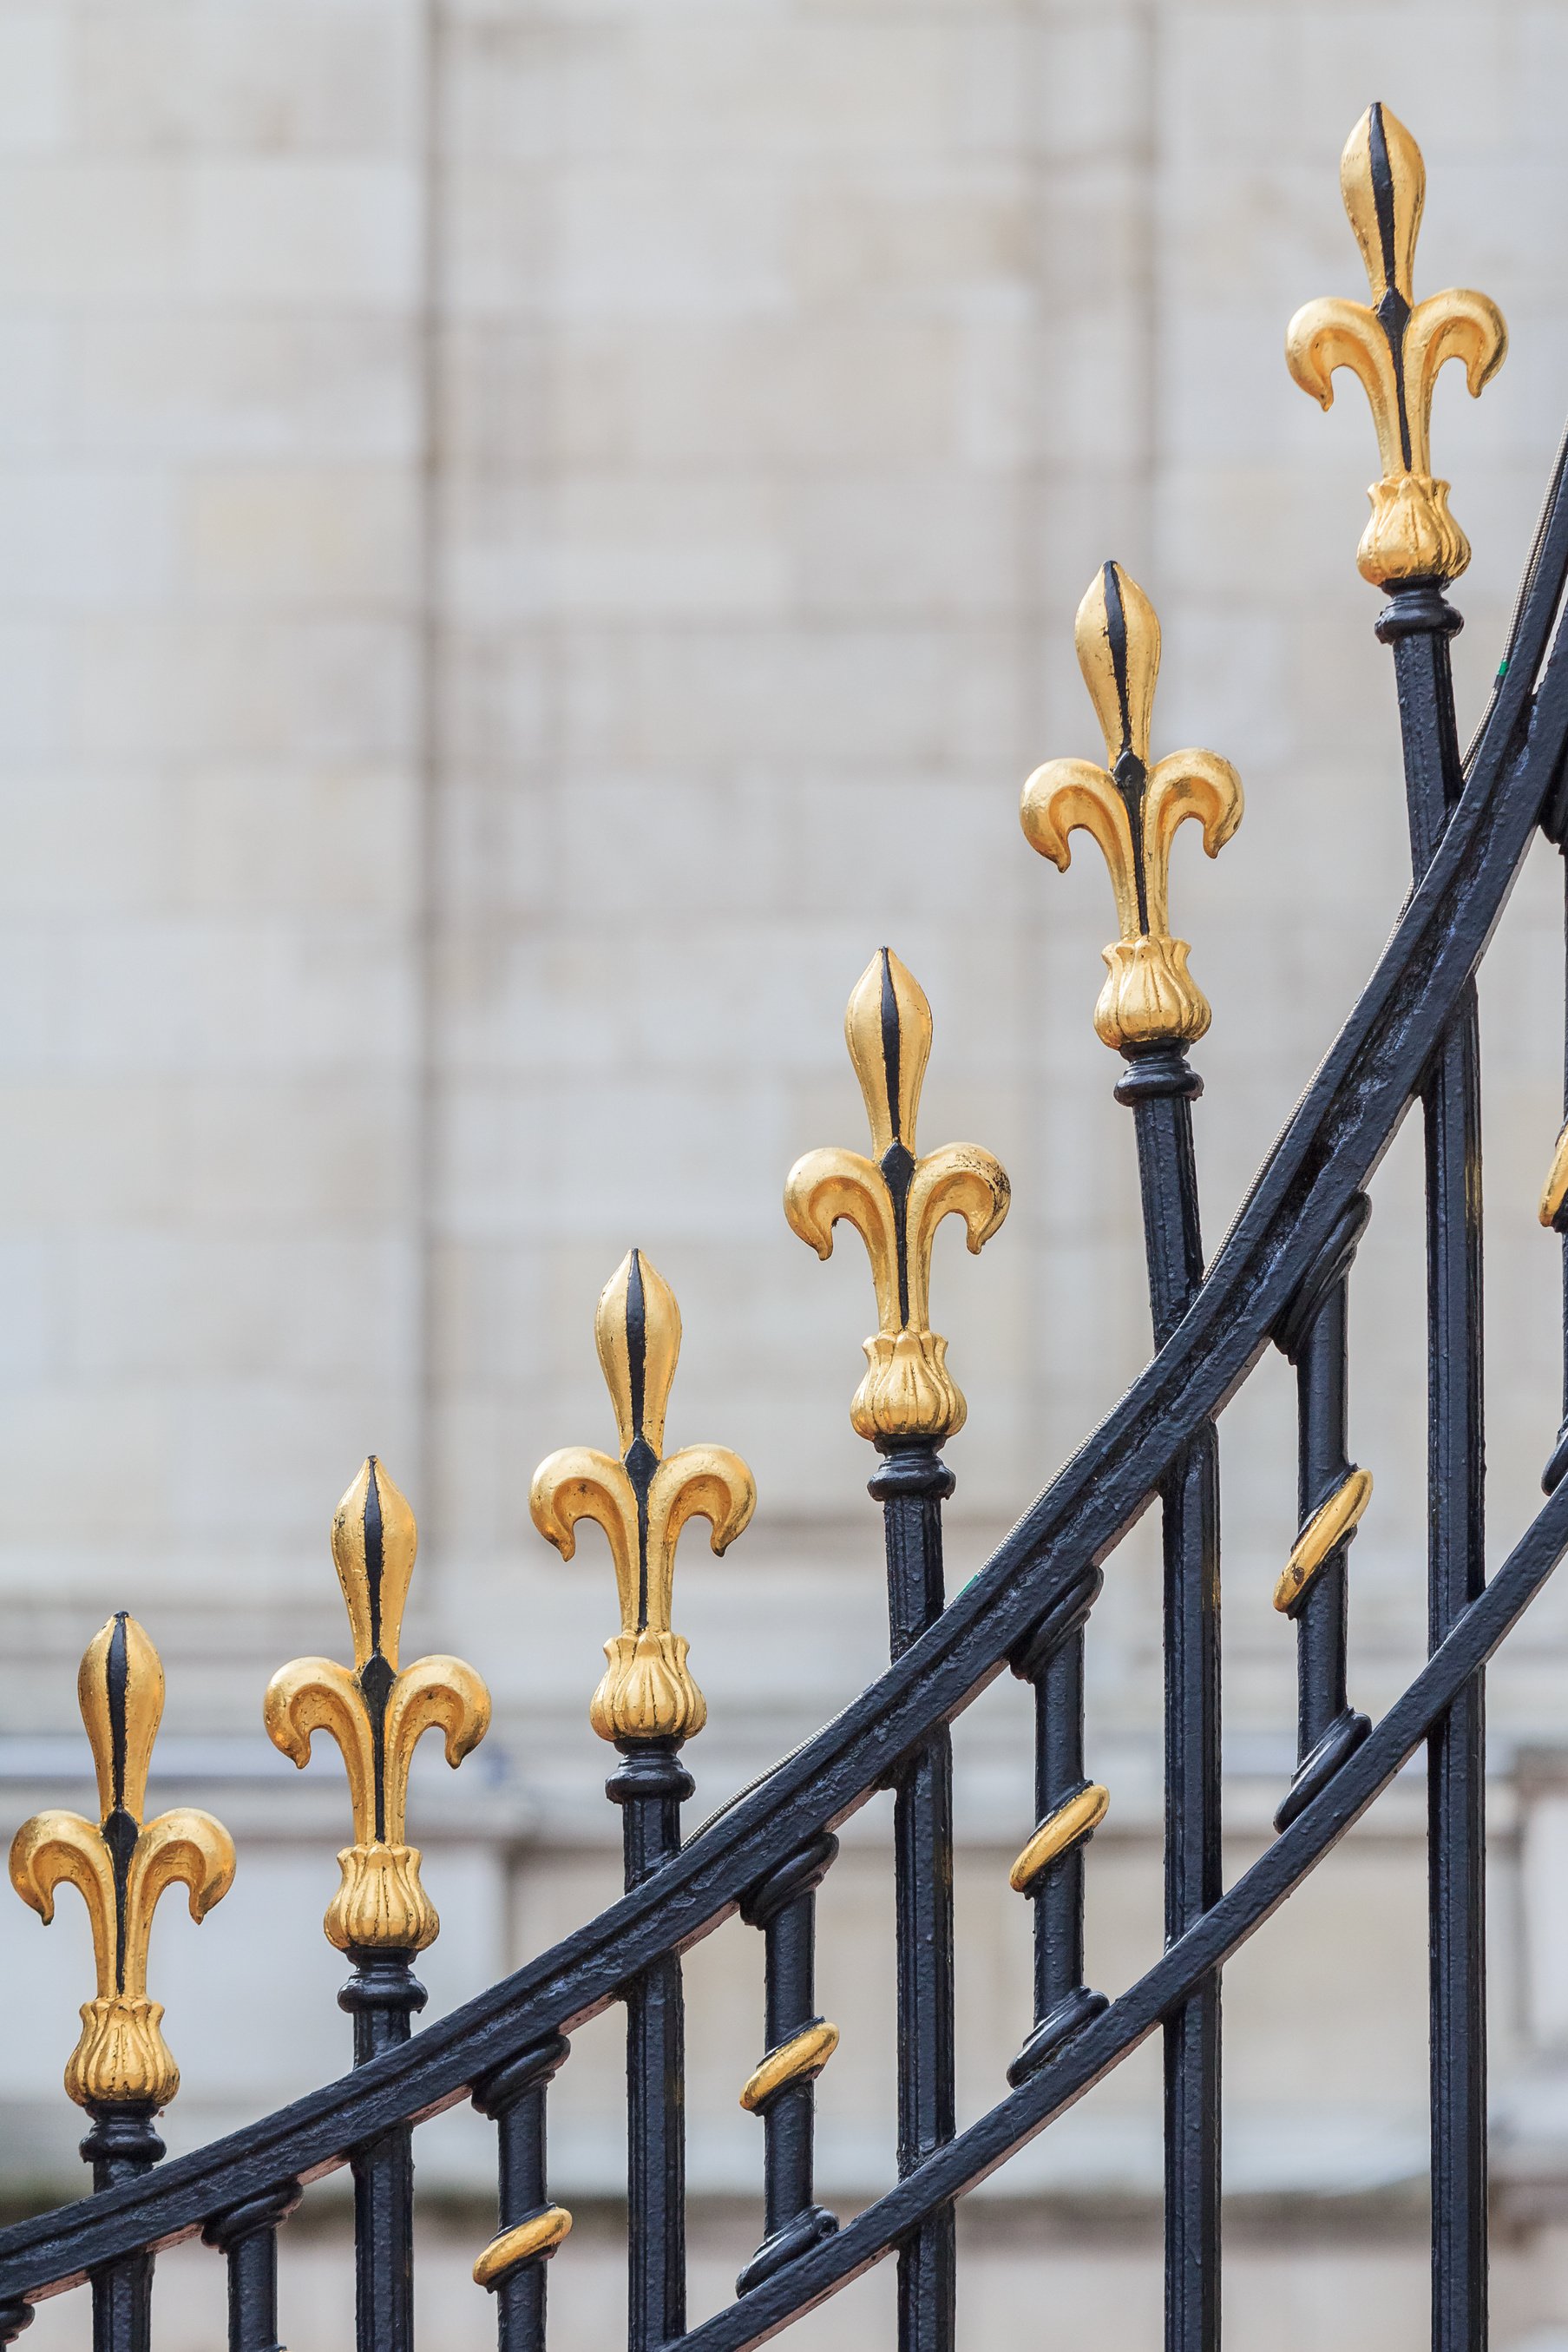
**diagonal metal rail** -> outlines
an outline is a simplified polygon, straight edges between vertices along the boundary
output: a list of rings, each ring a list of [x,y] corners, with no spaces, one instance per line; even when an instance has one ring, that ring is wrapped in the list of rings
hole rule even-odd
[[[380,2134],[442,2110],[530,2044],[597,2014],[650,1964],[711,1932],[786,1844],[802,1844],[851,1814],[937,1727],[985,1688],[1054,1600],[1114,1549],[1178,1457],[1244,1381],[1338,1221],[1389,1147],[1492,936],[1568,746],[1568,653],[1559,642],[1542,668],[1568,569],[1568,509],[1559,471],[1528,572],[1503,672],[1443,838],[1359,1000],[1236,1217],[1191,1307],[1122,1401],[941,1616],[865,1694],[620,1903],[546,1954],[353,2074],[138,2181],[0,2231],[0,2306],[78,2284],[91,2268],[138,2248],[170,2244],[253,2197],[331,2171]],[[1134,2019],[1139,2039],[1277,1905],[1377,1791],[1513,1622],[1568,1541],[1568,1490],[1552,1499],[1502,1572],[1458,1619],[1403,1700],[1237,1890],[1182,1937],[1145,1979],[992,2116],[930,2158],[865,2217],[747,2303],[744,2323],[720,2316],[685,2340],[707,2351],[753,2342],[781,2322],[764,2295],[824,2294],[871,2258],[867,2232],[908,2231],[924,2210],[969,2186],[1112,2063]]]

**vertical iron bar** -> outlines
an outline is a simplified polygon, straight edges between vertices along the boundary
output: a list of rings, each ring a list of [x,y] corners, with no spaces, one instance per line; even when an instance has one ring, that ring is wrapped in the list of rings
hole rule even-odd
[[[1083,1984],[1084,1848],[1093,1825],[1073,1830],[1065,1842],[1049,1833],[1066,1818],[1064,1811],[1091,1789],[1084,1771],[1083,1708],[1084,1631],[1088,1614],[1103,1584],[1103,1572],[1096,1568],[1066,1592],[1030,1633],[1012,1659],[1012,1672],[1033,1685],[1035,1704],[1035,1801],[1038,1829],[1014,1867],[1011,1884],[1030,1897],[1034,1907],[1034,2025],[1007,2074],[1016,2089],[1075,2031],[1107,2006],[1107,1997]],[[1051,1852],[1037,1863],[1031,1858],[1043,1838]],[[1103,1790],[1093,1791],[1103,1806]]]
[[[1568,1223],[1563,1226],[1562,1272],[1563,1368],[1563,1417],[1558,1441],[1543,1481],[1547,1493],[1553,1491],[1568,1464]],[[1568,832],[1560,845],[1563,855],[1564,903],[1564,1003],[1568,1007]],[[1565,1021],[1563,1070],[1563,1123],[1568,1126],[1568,1021]]]
[[[1222,1890],[1219,1670],[1219,1549],[1217,1437],[1211,1425],[1179,1457],[1162,1486],[1166,1684],[1166,1931],[1175,1940],[1217,1901]],[[1166,2335],[1167,2352],[1217,2352],[1219,2336],[1220,2213],[1220,1984],[1218,1970],[1197,1989],[1165,2028]],[[1176,1044],[1133,1053],[1114,1092],[1134,1114],[1151,1306],[1156,1348],[1174,1331],[1203,1276],[1203,1260],[1190,1106],[1203,1087]]]
[[[736,2281],[737,2295],[749,2292],[838,2228],[837,2216],[814,2202],[814,2080],[822,2060],[807,2052],[803,2064],[753,2103],[748,2093],[742,2100],[760,2111],[764,2130],[765,2207],[764,2239]],[[815,1890],[838,1853],[838,1839],[826,1832],[773,1870],[747,1894],[740,1906],[743,1918],[766,1935],[766,2055],[773,2056],[823,2022],[817,2014],[814,1974]]]
[[[1348,1273],[1371,1210],[1365,1194],[1356,1194],[1275,1331],[1276,1343],[1297,1370],[1299,1548],[1316,1514],[1344,1491],[1355,1470],[1348,1454]],[[1348,1597],[1346,1554],[1356,1529],[1354,1519],[1317,1566],[1302,1566],[1307,1579],[1291,1600],[1275,1599],[1296,1623],[1298,1641],[1298,1761],[1291,1789],[1273,1817],[1276,1829],[1282,1831],[1327,1783],[1371,1728],[1369,1719],[1348,1704]]]
[[[351,2163],[355,2195],[356,2352],[413,2352],[413,2172],[411,2127],[395,2126],[353,2154]],[[353,2019],[356,2067],[408,2041],[413,2014],[423,2007],[428,1994],[413,1974],[411,1951],[353,1949],[350,1954],[357,1973],[339,1992],[339,2003]]]
[[[150,2352],[153,2257],[150,2252],[138,2252],[104,2265],[90,2275],[94,2352]],[[91,2127],[79,2145],[82,2158],[91,2165],[95,2194],[141,2176],[163,2156],[164,2146],[154,2126],[155,2109],[146,2101],[89,2106]]]
[[[548,2260],[570,2227],[570,2216],[549,2200],[546,2167],[546,2100],[549,2083],[570,2053],[570,2042],[559,2032],[524,2051],[480,2084],[472,2095],[474,2106],[498,2124],[498,2234],[476,2264],[475,2278],[497,2295],[498,2352],[544,2352]]]
[[[228,2319],[228,2352],[285,2352],[279,2341],[277,2300],[277,2229],[297,2207],[301,2192],[298,2180],[289,2180],[272,2192],[252,2199],[209,2221],[203,2229],[204,2242],[225,2251],[227,2261]]]
[[[1427,1742],[1431,2034],[1432,2340],[1435,2352],[1484,2352],[1487,2339],[1487,2168],[1484,1868],[1484,1684],[1478,1674]],[[1484,1584],[1480,1124],[1478,1014],[1472,983],[1433,1059],[1423,1091],[1426,1149],[1428,1346],[1428,1641],[1434,1649]],[[1462,624],[1434,582],[1395,588],[1376,628],[1394,651],[1414,866],[1417,879],[1429,864],[1463,783],[1454,719],[1448,639]]]
[[[646,2352],[685,2331],[684,1996],[680,1958],[672,1954],[653,1963],[627,1990],[629,2352]],[[605,1785],[610,1798],[622,1807],[624,1883],[630,1892],[677,1852],[680,1843],[679,1810],[694,1786],[670,1739],[652,1738],[619,1741],[622,1760]]]
[[[1563,1360],[1563,1414],[1554,1445],[1541,1479],[1544,1493],[1552,1494],[1568,1470],[1568,1201],[1558,1207],[1551,1223],[1562,1239]],[[1542,822],[1544,829],[1563,853],[1564,887],[1564,1003],[1568,1007],[1568,810],[1563,805],[1563,787],[1560,782]],[[1563,1134],[1568,1135],[1568,1024],[1565,1023],[1563,1076]]]
[[[898,2168],[902,2178],[955,2135],[951,1742],[946,1726],[930,1737],[901,1771],[895,1788],[894,1832],[898,2057]],[[892,1657],[895,1660],[940,1616],[944,1606],[941,1507],[956,1483],[931,1444],[889,1443],[868,1491],[883,1504]],[[956,2326],[956,2262],[954,2209],[948,2204],[925,2222],[899,2250],[898,2296],[900,2352],[952,2352]]]

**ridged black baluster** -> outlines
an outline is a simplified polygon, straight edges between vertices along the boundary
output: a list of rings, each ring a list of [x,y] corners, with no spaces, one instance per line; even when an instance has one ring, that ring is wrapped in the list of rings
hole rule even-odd
[[[93,2352],[150,2352],[152,2253],[137,2251],[91,2273]],[[145,2174],[166,2152],[154,2126],[155,2109],[143,2101],[90,2106],[92,2127],[79,2144],[81,2157],[91,2165],[95,2193]]]
[[[627,1991],[629,2352],[646,2352],[684,2332],[685,2326],[684,1997],[680,1958],[672,1955],[656,1962]],[[622,1807],[624,1884],[631,1891],[679,1850],[679,1807],[695,1787],[671,1740],[645,1738],[618,1742],[623,1759],[605,1785],[610,1798]]]
[[[894,1823],[898,2063],[898,2167],[905,2175],[955,2133],[951,1741],[946,1726],[924,1743],[896,1781]],[[889,1447],[868,1491],[883,1504],[892,1655],[895,1660],[940,1616],[944,1604],[941,1507],[956,1483],[931,1444]],[[952,2352],[956,2325],[955,2215],[949,2205],[921,2227],[897,2257],[900,2352]]]
[[[1219,1550],[1217,1439],[1211,1425],[1185,1453],[1162,1486],[1166,1684],[1166,1934],[1172,1942],[1218,1900],[1222,1888],[1219,1661]],[[1219,2336],[1220,2201],[1220,1984],[1216,1972],[1166,2025],[1166,2339],[1168,2352],[1213,2352]],[[1203,1260],[1190,1106],[1203,1087],[1179,1045],[1163,1045],[1132,1055],[1115,1095],[1134,1112],[1150,1296],[1156,1348],[1174,1331],[1203,1275]]]
[[[0,2305],[0,2345],[11,2343],[31,2325],[36,2315],[34,2305],[30,2303],[23,2300]]]
[[[476,2265],[475,2277],[497,2295],[499,2352],[544,2352],[548,2259],[570,2225],[570,2217],[549,2200],[546,2166],[546,2100],[549,2083],[570,2053],[570,2042],[558,2033],[525,2051],[476,2087],[472,2104],[498,2125],[498,2235]]]
[[[355,2201],[357,2352],[412,2352],[413,2170],[411,2128],[400,2125],[354,2153],[352,2159]],[[339,2004],[353,2017],[355,2066],[361,2065],[410,2039],[412,2015],[423,2007],[428,1994],[412,1973],[412,1952],[385,1949],[350,1952],[357,1974],[339,1991]]]
[[[1084,1848],[1093,1827],[1091,1822],[1020,1882],[1019,1874],[1030,1848],[1014,1867],[1013,1884],[1034,1906],[1034,2028],[1008,2070],[1008,2080],[1015,2089],[1073,2032],[1107,2006],[1107,1996],[1085,1986],[1083,1937]],[[1104,1579],[1097,1568],[1068,1591],[1012,1658],[1012,1672],[1033,1685],[1035,1703],[1035,1801],[1037,1822],[1044,1829],[1092,1789],[1084,1771],[1083,1719],[1084,1625]],[[1104,1791],[1094,1790],[1103,1807]]]
[[[737,2278],[737,2294],[745,2295],[808,2248],[837,2231],[837,2217],[814,2202],[814,2081],[831,2047],[819,2053],[802,2048],[802,2063],[753,2103],[764,2121],[765,2219],[763,2242]],[[838,1839],[826,1833],[788,1859],[748,1892],[741,1906],[743,1918],[766,1935],[766,2055],[769,2058],[823,2023],[816,2011],[814,1963],[815,1890],[838,1853]]]
[[[1343,1495],[1356,1470],[1348,1454],[1346,1326],[1349,1269],[1371,1211],[1368,1199],[1356,1194],[1275,1335],[1276,1343],[1296,1369],[1298,1383],[1298,1510],[1302,1538],[1317,1513]],[[1276,1830],[1282,1830],[1321,1790],[1367,1734],[1370,1720],[1349,1705],[1347,1681],[1348,1597],[1345,1554],[1356,1530],[1354,1517],[1342,1537],[1310,1572],[1286,1610],[1296,1623],[1298,1638],[1298,1762],[1291,1787],[1274,1817]]]
[[[1429,1897],[1431,1951],[1431,2126],[1434,2352],[1484,2352],[1487,2336],[1487,2165],[1484,1872],[1484,1687],[1479,1674],[1429,1739]],[[1472,982],[1433,1059],[1423,1092],[1426,1152],[1428,1346],[1428,1643],[1434,1649],[1484,1584],[1480,1119],[1478,1020]],[[1448,639],[1462,624],[1434,583],[1395,588],[1376,629],[1394,650],[1414,867],[1417,879],[1430,862],[1463,783],[1454,719]]]
[[[253,2199],[217,2216],[203,2228],[204,2242],[224,2251],[227,2259],[228,2315],[228,2352],[285,2352],[278,2339],[277,2296],[277,2230],[300,2201],[300,2183],[290,2179],[273,2191]]]

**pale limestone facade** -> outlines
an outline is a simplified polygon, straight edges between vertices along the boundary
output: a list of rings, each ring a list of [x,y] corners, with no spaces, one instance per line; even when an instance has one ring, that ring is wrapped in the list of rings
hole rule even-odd
[[[497,1701],[497,1728],[459,1780],[421,1775],[413,1812],[447,1926],[428,1958],[444,2007],[579,1922],[614,1890],[616,1824],[585,1706],[612,1615],[609,1567],[589,1537],[566,1570],[528,1520],[534,1463],[610,1431],[589,1328],[598,1286],[635,1239],[675,1288],[685,1316],[671,1435],[714,1436],[751,1461],[762,1496],[754,1528],[721,1564],[690,1550],[677,1580],[713,1720],[694,1751],[694,1818],[815,1727],[884,1654],[878,1535],[846,1409],[871,1299],[852,1240],[821,1269],[778,1208],[792,1157],[862,1133],[841,1005],[887,938],[922,978],[937,1019],[923,1133],[971,1135],[1000,1154],[1015,1206],[978,1262],[938,1252],[936,1318],[970,1402],[951,1518],[955,1584],[1115,1398],[1148,1346],[1130,1128],[1089,1023],[1110,896],[1093,852],[1061,880],[1032,857],[1015,818],[1022,775],[1043,755],[1095,748],[1070,622],[1095,565],[1118,555],[1154,595],[1166,629],[1155,748],[1200,741],[1241,771],[1249,801],[1236,842],[1211,868],[1185,840],[1172,887],[1214,1010],[1198,1118],[1207,1218],[1217,1236],[1385,938],[1408,877],[1388,660],[1352,560],[1374,457],[1365,411],[1347,389],[1325,420],[1287,381],[1287,316],[1302,299],[1361,289],[1334,184],[1338,148],[1357,113],[1382,95],[1422,139],[1428,160],[1419,286],[1472,283],[1511,326],[1509,364],[1478,407],[1441,389],[1434,424],[1474,557],[1456,654],[1467,712],[1479,708],[1568,392],[1568,167],[1559,130],[1568,17],[1519,0],[1444,9],[1251,0],[0,0],[0,1790],[5,1834],[37,1802],[80,1801],[85,1752],[71,1707],[79,1650],[110,1607],[131,1606],[162,1645],[171,1677],[160,1795],[199,1794],[233,1824],[242,1868],[201,1935],[163,1921],[152,1967],[186,2084],[167,2126],[186,2146],[326,2076],[348,2056],[317,1927],[348,1821],[340,1774],[326,1756],[299,1781],[264,1745],[257,1703],[287,1656],[343,1643],[325,1539],[331,1506],[370,1446],[382,1452],[424,1531],[413,1640],[472,1657]],[[1411,2351],[1426,2341],[1424,1806],[1403,1784],[1227,1978],[1230,2296],[1234,2342]],[[1492,1675],[1497,2321],[1499,2352],[1568,2344],[1568,1588],[1547,1595]],[[1159,2330],[1157,2067],[1145,2055],[987,2187],[966,2214],[964,2342],[1136,2346]],[[1560,1413],[1556,1253],[1533,1200],[1559,1121],[1560,880],[1544,851],[1524,878],[1485,980],[1491,1506],[1499,1554],[1530,1508]],[[1378,1491],[1354,1555],[1354,1691],[1386,1702],[1424,1643],[1418,1140],[1408,1129],[1382,1171],[1354,1288],[1354,1444]],[[1268,1597],[1294,1529],[1291,1381],[1274,1361],[1227,1414],[1224,1433],[1228,1756],[1238,1866],[1264,1836],[1293,1750],[1290,1633]],[[1157,1580],[1145,1529],[1112,1565],[1091,1643],[1091,1756],[1113,1793],[1090,1869],[1091,1974],[1113,1990],[1158,1939]],[[958,1731],[963,2108],[994,2095],[1029,2017],[1027,1921],[1004,1876],[1030,1822],[1028,1713],[1009,1683]],[[823,2005],[844,2030],[821,2101],[821,2190],[848,2208],[890,2178],[893,2147],[887,1824],[878,1808],[852,1824],[821,1905]],[[717,2303],[758,2233],[760,2133],[734,2103],[760,2036],[760,1949],[728,1926],[690,1961],[693,2309]],[[8,2194],[65,2193],[79,2178],[57,2085],[88,1979],[87,1933],[71,1897],[47,1939],[20,1906],[0,1906]],[[580,2216],[552,2270],[558,2352],[614,2340],[620,2069],[614,2018],[587,2028],[553,2107],[558,2192]],[[465,2115],[421,2134],[428,2339],[451,2352],[493,2340],[488,2300],[466,2282],[488,2226],[489,2130]],[[322,2189],[286,2242],[285,2332],[305,2352],[350,2327],[340,2207]],[[215,2339],[220,2265],[199,2247],[166,2259],[159,2309],[175,2352]],[[805,2331],[811,2345],[887,2338],[887,2274],[852,2290]],[[41,2352],[86,2341],[79,2297],[48,2307],[27,2341]]]

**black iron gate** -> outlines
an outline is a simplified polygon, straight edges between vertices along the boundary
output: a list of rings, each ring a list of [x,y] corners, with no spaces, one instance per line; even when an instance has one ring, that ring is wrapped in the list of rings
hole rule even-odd
[[[874,1447],[889,1580],[891,1665],[840,1717],[684,1843],[682,1748],[706,1714],[671,1617],[674,1552],[686,1520],[706,1518],[716,1551],[745,1529],[755,1498],[747,1465],[721,1446],[664,1447],[681,1325],[669,1288],[633,1249],[601,1298],[595,1334],[617,1424],[614,1451],[568,1448],[535,1474],[534,1522],[566,1558],[585,1518],[609,1539],[622,1612],[591,1719],[620,1757],[607,1789],[624,1822],[625,1896],[564,1942],[414,2037],[415,1957],[438,1931],[403,1819],[413,1746],[435,1727],[454,1765],[485,1735],[490,1701],[474,1669],[448,1657],[398,1660],[416,1536],[410,1508],[372,1458],[339,1507],[331,1542],[352,1629],[353,1664],[302,1659],[274,1676],[264,1703],[269,1736],[301,1765],[319,1729],[342,1750],[354,1820],[325,1931],[352,1963],[353,2072],[238,2134],[165,2165],[154,2119],[179,2084],[146,1983],[147,1939],[159,1894],[179,1881],[198,1917],[227,1890],[235,1852],[222,1826],[194,1810],[141,1818],[163,1682],[155,1651],[131,1617],[112,1618],[84,1657],[79,1696],[99,1775],[100,1821],[44,1813],[16,1832],[12,1881],[47,1921],[60,1883],[79,1887],[92,1917],[99,1982],[65,2084],[89,2115],[93,2196],[0,2232],[0,2343],[21,2333],[39,2298],[90,2280],[98,2352],[137,2352],[151,2342],[154,2252],[198,2231],[228,2260],[231,2352],[275,2352],[277,2237],[307,2182],[346,2164],[354,2173],[360,2352],[410,2347],[414,2126],[467,2097],[498,2127],[498,2229],[474,2268],[496,2297],[503,2352],[543,2352],[546,2264],[571,2227],[547,2190],[544,2110],[574,2029],[615,2000],[628,2014],[629,2346],[744,2352],[887,2255],[897,2259],[902,2352],[950,2352],[955,2334],[955,2200],[1156,2032],[1166,2045],[1166,2340],[1171,2352],[1206,2352],[1218,2341],[1220,1969],[1426,1743],[1429,1779],[1433,2341],[1437,2352],[1479,2352],[1487,2334],[1483,1667],[1568,1547],[1568,1401],[1542,1509],[1489,1581],[1483,1558],[1479,1071],[1474,975],[1538,825],[1561,847],[1568,826],[1568,498],[1559,460],[1485,719],[1464,759],[1455,732],[1445,589],[1469,559],[1427,450],[1433,379],[1456,356],[1477,394],[1504,355],[1503,322],[1485,297],[1454,290],[1413,302],[1422,159],[1404,127],[1375,105],[1351,134],[1341,179],[1373,299],[1310,303],[1289,330],[1291,371],[1326,407],[1336,369],[1359,375],[1372,403],[1383,465],[1358,563],[1386,596],[1376,628],[1395,660],[1415,882],[1387,948],[1207,1271],[1200,1235],[1188,1050],[1210,1018],[1167,910],[1170,844],[1188,816],[1216,856],[1242,814],[1236,771],[1207,751],[1149,757],[1159,626],[1137,584],[1108,562],[1079,610],[1077,651],[1104,740],[1104,761],[1052,760],[1024,788],[1023,825],[1033,847],[1065,868],[1073,831],[1092,835],[1108,862],[1119,928],[1094,1017],[1134,1122],[1156,1354],[1124,1400],[952,1602],[945,1605],[941,1509],[954,1485],[937,1450],[966,1411],[927,1307],[933,1232],[957,1213],[977,1252],[1008,1212],[1007,1177],[977,1146],[917,1150],[915,1120],[932,1023],[918,984],[883,948],[851,996],[845,1032],[870,1118],[871,1149],[811,1151],[788,1178],[789,1222],[825,1258],[842,1222],[866,1244],[879,1316],[851,1420]],[[1372,1486],[1348,1447],[1346,1292],[1377,1163],[1417,1100],[1425,1121],[1428,1290],[1429,1659],[1375,1724],[1349,1698],[1347,1551]],[[1297,1628],[1299,1764],[1267,1852],[1227,1891],[1220,1877],[1218,1415],[1271,1343],[1298,1372],[1300,1530],[1274,1598]],[[1083,1981],[1084,1849],[1109,1801],[1084,1758],[1083,1645],[1109,1554],[1152,1502],[1165,1527],[1166,1949],[1113,2000]],[[1034,1689],[1038,1823],[1010,1876],[1034,1911],[1035,2001],[998,2102],[960,2134],[954,2114],[951,1721],[1006,1667]],[[838,2041],[813,1996],[814,1900],[845,1817],[885,1787],[895,1790],[898,2184],[842,2225],[814,2200],[812,2084]],[[766,1938],[765,2054],[741,2093],[765,2137],[766,2233],[725,2310],[688,2330],[685,2304],[682,1950],[737,1912]],[[1542,1223],[1568,1236],[1568,1126],[1541,1202]]]

